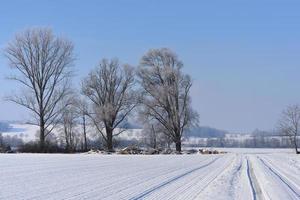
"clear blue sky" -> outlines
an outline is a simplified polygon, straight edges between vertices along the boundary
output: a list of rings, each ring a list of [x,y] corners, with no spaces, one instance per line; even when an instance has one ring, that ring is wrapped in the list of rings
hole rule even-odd
[[[300,103],[300,1],[296,0],[217,0],[204,1],[194,0],[185,1],[179,0],[105,0],[72,1],[62,0],[24,0],[20,1],[8,0],[2,0],[0,6],[0,48],[3,49],[9,40],[13,38],[14,34],[29,27],[40,26],[47,26],[52,28],[56,34],[67,37],[74,42],[77,59],[75,65],[77,72],[75,82],[79,82],[97,63],[103,57],[118,57],[122,62],[137,65],[141,56],[150,48],[168,47],[176,51],[185,64],[185,72],[191,74],[194,84],[192,91],[193,105],[200,115],[200,124],[233,131],[251,131],[257,128],[270,130],[274,128],[282,109],[289,104]],[[0,120],[27,119],[26,111],[15,105],[1,100],[0,107]],[[4,79],[11,72],[4,57],[0,56],[0,98],[17,89],[17,85]]]

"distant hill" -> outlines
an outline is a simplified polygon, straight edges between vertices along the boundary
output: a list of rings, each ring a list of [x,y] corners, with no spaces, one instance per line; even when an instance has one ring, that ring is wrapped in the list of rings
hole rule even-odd
[[[9,131],[12,127],[11,128],[10,123],[6,122],[4,122],[0,121],[0,132],[5,132]]]
[[[266,131],[257,129],[253,131],[252,134],[254,136],[262,136],[267,137],[276,136],[280,136],[283,134],[281,133],[277,130]]]
[[[215,129],[217,128],[212,128],[207,126],[201,127],[200,126],[198,127],[192,128],[188,133],[187,131],[186,137],[191,137],[208,138],[220,138],[225,137],[225,136],[228,132],[223,130]]]

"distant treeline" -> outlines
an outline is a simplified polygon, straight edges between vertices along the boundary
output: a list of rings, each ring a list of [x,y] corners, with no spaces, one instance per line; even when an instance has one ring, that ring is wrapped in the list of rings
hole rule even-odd
[[[220,138],[202,138],[198,140],[196,141],[198,142],[185,142],[184,144],[191,147],[218,147],[239,148],[293,148],[293,145],[289,137],[274,137],[262,136],[256,137],[258,136],[254,136],[247,138],[243,139],[239,138],[224,138],[226,137]],[[300,141],[299,137],[298,139],[297,138],[298,142]]]
[[[257,129],[251,133],[247,134],[238,134],[230,133],[226,131],[208,127],[198,127],[193,129],[190,133],[186,135],[185,139],[186,139],[184,144],[188,146],[195,147],[228,147],[233,148],[231,147],[250,148],[292,148],[293,146],[291,139],[287,136],[285,136],[281,133],[277,131],[263,131]],[[193,139],[191,140],[191,136]]]

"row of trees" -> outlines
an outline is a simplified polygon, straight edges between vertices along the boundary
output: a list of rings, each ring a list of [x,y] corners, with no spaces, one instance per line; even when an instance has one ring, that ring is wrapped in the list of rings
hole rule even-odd
[[[123,65],[116,59],[103,59],[96,68],[89,73],[82,81],[80,92],[76,92],[71,86],[71,80],[73,76],[74,55],[72,42],[54,35],[51,30],[42,28],[27,30],[19,34],[10,42],[5,50],[5,54],[11,67],[17,71],[16,75],[9,77],[23,85],[22,92],[9,97],[8,99],[30,110],[33,115],[32,123],[40,127],[39,136],[39,146],[41,153],[46,151],[46,139],[58,125],[62,130],[67,148],[72,151],[76,145],[75,129],[79,119],[82,126],[84,147],[87,151],[87,120],[89,120],[105,142],[108,151],[114,151],[113,138],[124,131],[124,125],[129,116],[134,111],[139,113],[139,118],[146,128],[150,128],[149,134],[162,134],[176,144],[176,150],[180,152],[183,133],[199,118],[191,106],[190,90],[192,85],[191,77],[182,72],[183,64],[171,50],[163,48],[150,50],[143,56],[137,69],[128,65]]]
[[[236,148],[292,148],[295,146],[291,142],[290,138],[288,137],[277,136],[277,137],[255,136],[251,136],[253,137],[248,137],[243,139],[239,138],[228,138],[224,137],[216,138],[199,138],[198,140],[194,141],[187,141],[190,147],[215,147]],[[183,142],[186,143],[186,141]]]

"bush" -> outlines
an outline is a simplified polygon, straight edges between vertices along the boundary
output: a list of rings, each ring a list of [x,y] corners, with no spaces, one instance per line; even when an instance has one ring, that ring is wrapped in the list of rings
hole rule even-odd
[[[37,142],[29,142],[25,144],[20,146],[19,148],[19,152],[26,153],[41,153],[39,143]],[[45,151],[42,153],[65,153],[65,149],[60,147],[60,146],[54,143],[49,143],[48,141],[45,145]]]

